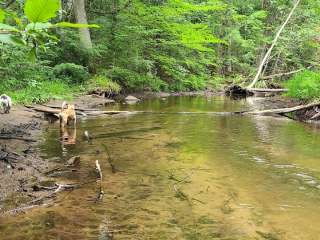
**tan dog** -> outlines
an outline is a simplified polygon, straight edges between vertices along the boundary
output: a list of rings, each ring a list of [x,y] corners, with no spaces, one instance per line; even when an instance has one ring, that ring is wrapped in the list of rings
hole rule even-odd
[[[75,106],[72,104],[68,104],[65,102],[62,103],[61,112],[59,113],[60,123],[60,127],[63,128],[66,126],[71,124],[72,122],[74,127],[75,127],[76,123],[76,117]],[[64,108],[67,107],[66,109]]]

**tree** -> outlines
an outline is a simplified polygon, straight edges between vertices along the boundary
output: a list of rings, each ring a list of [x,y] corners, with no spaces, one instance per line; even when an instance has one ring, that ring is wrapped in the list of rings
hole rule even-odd
[[[76,21],[79,24],[87,24],[87,17],[85,7],[85,0],[74,0],[74,10]],[[91,49],[92,47],[92,43],[89,28],[85,27],[79,29],[80,38],[81,44],[87,49]]]

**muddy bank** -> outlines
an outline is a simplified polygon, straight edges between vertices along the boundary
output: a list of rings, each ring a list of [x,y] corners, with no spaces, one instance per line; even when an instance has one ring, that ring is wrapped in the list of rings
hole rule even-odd
[[[56,183],[51,174],[56,169],[62,169],[66,167],[49,159],[44,159],[40,156],[39,149],[37,149],[38,144],[42,141],[42,133],[50,128],[50,125],[55,119],[49,119],[42,113],[33,110],[24,106],[18,105],[13,107],[10,114],[1,114],[0,131],[0,212],[3,214],[14,214],[22,211],[30,206],[43,204],[47,199],[45,197],[56,191]],[[86,95],[77,98],[73,101],[79,108],[90,108],[102,106],[109,103],[113,103],[115,101],[97,96]],[[46,104],[61,106],[62,101],[54,100]]]

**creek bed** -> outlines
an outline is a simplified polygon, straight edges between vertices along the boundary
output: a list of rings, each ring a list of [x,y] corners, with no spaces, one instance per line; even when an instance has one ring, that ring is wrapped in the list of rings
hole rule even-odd
[[[81,155],[81,163],[75,170],[56,176],[57,182],[84,184],[72,191],[61,192],[51,206],[32,210],[19,216],[0,218],[0,239],[166,239],[260,239],[317,240],[320,235],[320,132],[317,128],[282,118],[254,116],[232,116],[196,114],[173,114],[177,112],[227,112],[261,108],[261,102],[255,99],[237,101],[222,97],[170,97],[162,99],[147,100],[134,105],[116,105],[107,109],[120,110],[159,111],[163,114],[141,114],[83,119],[77,123],[77,145],[62,145],[59,141],[59,124],[51,125],[49,131],[43,134],[44,140],[40,147],[42,155],[49,161],[56,161],[65,163],[71,156]],[[102,201],[96,201],[99,184],[95,182],[96,176],[94,169],[96,160],[99,160],[103,174],[102,187],[105,193]],[[83,136],[86,129],[94,139],[89,144]]]

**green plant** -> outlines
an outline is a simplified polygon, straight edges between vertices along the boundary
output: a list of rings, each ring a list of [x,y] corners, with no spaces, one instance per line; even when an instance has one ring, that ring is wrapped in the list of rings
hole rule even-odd
[[[120,85],[108,78],[104,75],[102,74],[98,74],[91,78],[88,84],[87,88],[89,92],[98,92],[105,93],[108,95],[112,94],[116,94],[120,93],[121,88]]]
[[[286,87],[288,88],[288,92],[287,95],[294,98],[301,99],[308,99],[319,98],[320,96],[320,72],[309,71],[307,70],[297,74],[286,83]]]
[[[6,11],[0,8],[0,29],[2,33],[0,35],[0,42],[7,44],[10,44],[24,46],[32,46],[29,54],[30,60],[35,60],[36,55],[38,48],[46,50],[49,45],[54,44],[58,41],[57,37],[48,30],[52,28],[79,28],[90,27],[97,28],[100,26],[93,24],[76,24],[68,22],[59,22],[54,24],[49,22],[49,21],[57,16],[57,11],[61,8],[60,4],[60,0],[49,0],[45,1],[41,0],[26,0],[24,4],[24,16],[20,17],[18,13],[14,11]],[[10,23],[14,22],[14,25],[6,24],[6,20]]]
[[[89,74],[86,68],[80,65],[77,65],[73,63],[61,63],[63,64],[56,65],[53,69],[54,74],[57,78],[65,80],[67,83],[74,84],[83,84],[89,78]]]
[[[49,101],[51,99],[63,99],[70,100],[74,94],[78,92],[80,89],[74,86],[70,86],[65,83],[61,81],[45,81],[41,82],[38,82],[18,90],[13,90],[7,89],[5,92],[13,98],[14,103],[21,103],[25,104],[36,103],[41,103]]]

